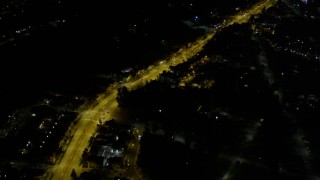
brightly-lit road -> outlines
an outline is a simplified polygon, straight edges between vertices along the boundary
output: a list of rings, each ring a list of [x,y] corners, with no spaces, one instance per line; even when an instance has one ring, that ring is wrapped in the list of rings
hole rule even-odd
[[[163,60],[156,66],[147,70],[143,70],[139,77],[128,81],[122,81],[122,83],[115,83],[113,87],[113,91],[107,92],[107,95],[103,94],[99,95],[98,101],[91,106],[84,112],[80,113],[78,123],[76,126],[76,131],[61,161],[47,171],[53,173],[52,180],[61,179],[71,179],[71,175],[72,169],[75,169],[78,176],[82,170],[80,163],[84,149],[87,147],[90,137],[95,133],[97,124],[101,116],[105,116],[106,111],[110,111],[107,115],[107,119],[116,118],[118,105],[116,99],[116,90],[118,87],[125,86],[129,89],[136,89],[145,85],[148,81],[156,79],[163,71],[168,70],[170,66],[175,66],[188,60],[199,53],[207,43],[217,32],[222,30],[222,29],[235,23],[246,23],[249,19],[251,15],[259,14],[263,9],[267,9],[273,5],[277,0],[270,0],[268,1],[264,1],[254,6],[250,9],[243,11],[237,15],[231,17],[225,20],[218,29],[216,29],[183,48],[166,59]]]

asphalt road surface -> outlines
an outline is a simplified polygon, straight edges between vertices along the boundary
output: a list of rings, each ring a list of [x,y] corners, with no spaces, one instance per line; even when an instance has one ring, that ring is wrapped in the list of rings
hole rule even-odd
[[[98,121],[99,121],[100,117],[105,117],[105,111],[109,111],[106,118],[110,119],[115,118],[118,106],[116,99],[117,92],[115,91],[118,87],[125,86],[129,89],[135,89],[144,86],[148,81],[156,79],[163,71],[168,70],[170,66],[175,66],[189,60],[191,58],[201,51],[208,41],[212,39],[217,32],[235,23],[247,23],[251,15],[259,14],[264,9],[270,8],[277,0],[269,0],[257,4],[250,9],[244,11],[223,21],[218,29],[214,29],[209,33],[190,44],[186,47],[182,48],[160,63],[152,68],[144,71],[143,75],[138,78],[134,78],[128,81],[125,80],[120,83],[115,83],[113,87],[114,91],[106,93],[109,95],[102,94],[97,98],[98,102],[91,106],[80,114],[79,120],[76,126],[76,131],[61,161],[48,170],[48,172],[53,173],[52,179],[55,180],[59,179],[60,180],[71,179],[71,175],[72,169],[75,169],[78,177],[82,171],[80,163],[84,149],[87,147],[90,137],[95,133]],[[132,171],[136,171],[136,169],[132,167]]]

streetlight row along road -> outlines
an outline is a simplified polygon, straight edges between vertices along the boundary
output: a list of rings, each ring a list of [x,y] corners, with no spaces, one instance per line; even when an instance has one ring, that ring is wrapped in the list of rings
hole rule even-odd
[[[99,100],[95,106],[90,106],[85,113],[80,113],[78,122],[75,128],[77,128],[71,141],[61,161],[47,171],[53,173],[52,180],[63,179],[71,179],[71,174],[73,168],[75,170],[78,176],[82,170],[80,164],[83,151],[87,147],[90,137],[95,133],[97,124],[99,120],[99,118],[103,116],[105,111],[108,110],[108,119],[116,118],[116,112],[118,105],[116,98],[117,94],[115,90],[119,87],[125,86],[129,89],[135,89],[144,86],[149,81],[157,79],[162,72],[170,69],[170,66],[175,66],[189,60],[191,58],[201,51],[206,44],[211,40],[218,31],[235,23],[246,23],[251,18],[249,16],[261,13],[263,9],[267,9],[273,6],[276,2],[276,0],[266,0],[255,5],[251,8],[237,15],[231,17],[223,22],[219,29],[215,29],[211,32],[200,38],[189,45],[181,49],[177,52],[171,55],[168,59],[148,70],[139,78],[130,80],[128,82],[118,83],[113,83],[113,91],[106,93],[109,95],[101,94],[97,99]]]

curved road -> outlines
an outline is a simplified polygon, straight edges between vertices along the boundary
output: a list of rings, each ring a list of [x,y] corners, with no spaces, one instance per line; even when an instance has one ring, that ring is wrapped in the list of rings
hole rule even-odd
[[[103,94],[99,95],[98,102],[87,110],[81,113],[78,123],[76,126],[76,131],[60,163],[55,165],[47,171],[53,173],[52,179],[55,180],[59,179],[60,180],[71,179],[71,175],[72,169],[75,169],[78,176],[82,170],[80,163],[84,149],[87,147],[90,137],[95,133],[97,124],[99,120],[99,118],[105,116],[106,109],[110,112],[107,118],[110,119],[114,118],[118,105],[116,98],[117,93],[115,91],[118,87],[125,86],[129,89],[135,89],[144,86],[148,81],[156,79],[163,71],[168,70],[170,66],[175,66],[188,60],[200,52],[207,43],[218,31],[235,23],[247,23],[251,15],[252,15],[261,13],[262,9],[267,9],[272,6],[277,0],[269,0],[257,4],[250,9],[240,13],[223,22],[221,28],[214,30],[210,33],[192,43],[187,47],[184,48],[173,54],[157,66],[155,66],[149,70],[145,70],[143,74],[140,78],[128,81],[121,84],[115,83],[113,89],[115,89],[106,96]]]

